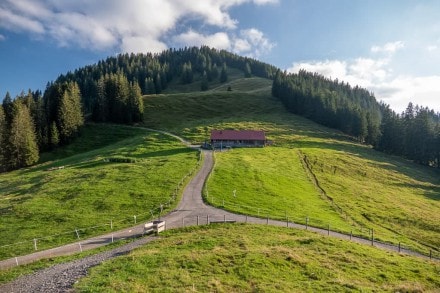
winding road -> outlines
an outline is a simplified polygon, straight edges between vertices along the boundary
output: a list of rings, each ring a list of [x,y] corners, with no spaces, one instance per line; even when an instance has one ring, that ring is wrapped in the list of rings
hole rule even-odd
[[[291,228],[305,229],[328,236],[334,237],[367,245],[373,245],[378,248],[417,256],[425,258],[430,258],[420,253],[394,246],[323,229],[303,225],[285,221],[279,221],[248,216],[234,214],[205,204],[202,198],[202,191],[205,181],[212,170],[214,164],[212,151],[202,150],[203,164],[198,172],[184,189],[182,199],[175,210],[160,218],[166,222],[166,229],[172,229],[184,226],[209,224],[215,222],[245,222],[257,224],[280,226]],[[120,247],[78,260],[56,265],[50,268],[44,269],[33,274],[21,277],[10,283],[0,286],[0,292],[20,292],[27,291],[64,292],[70,288],[78,278],[85,276],[88,268],[96,265],[105,260],[128,252],[137,247],[154,240],[157,236],[142,237]],[[52,249],[41,251],[27,255],[0,261],[0,269],[5,269],[35,261],[39,259],[71,254],[91,249],[108,244],[119,239],[141,236],[143,232],[143,223],[139,225],[112,233],[100,236]],[[195,148],[181,138],[177,137],[188,146]],[[162,133],[169,134],[165,132],[158,131]]]

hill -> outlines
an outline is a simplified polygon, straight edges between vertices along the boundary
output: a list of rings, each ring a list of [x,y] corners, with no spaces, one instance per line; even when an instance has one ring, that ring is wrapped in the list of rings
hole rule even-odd
[[[397,254],[384,252],[370,247],[324,237],[305,231],[241,224],[243,225],[216,225],[188,228],[165,233],[158,241],[136,250],[128,255],[106,263],[92,269],[90,275],[76,284],[76,289],[82,292],[111,292],[128,291],[132,292],[163,291],[235,292],[261,291],[266,292],[302,292],[306,291],[321,292],[377,291],[386,292],[435,292],[440,285],[438,278],[438,265],[411,257],[402,257]]]
[[[233,92],[212,90],[211,92],[149,96],[145,98],[145,125],[171,131],[199,143],[208,140],[210,129],[263,129],[274,143],[272,147],[261,149],[239,149],[229,152],[216,154],[216,166],[207,185],[206,200],[212,204],[219,206],[226,200],[225,208],[232,211],[260,216],[267,214],[281,218],[288,216],[298,222],[305,223],[307,216],[314,225],[325,227],[329,224],[335,228],[369,237],[372,228],[377,239],[405,245],[420,250],[438,249],[440,245],[439,239],[440,181],[438,174],[434,169],[421,166],[406,160],[379,152],[342,133],[319,125],[301,117],[288,113],[279,100],[272,97],[267,80],[254,78],[252,92],[247,85],[242,88],[235,86]],[[237,197],[233,196],[232,190],[237,190]],[[236,86],[241,81],[235,80]]]
[[[199,158],[198,153],[181,145],[180,141],[165,135],[133,127],[102,124],[90,124],[84,129],[80,138],[70,145],[59,149],[55,152],[43,154],[40,164],[33,167],[0,174],[1,214],[0,237],[0,259],[31,253],[37,248],[41,250],[132,225],[137,221],[145,221],[159,214],[161,204],[165,213],[171,211],[175,204],[174,198],[180,194],[180,183],[189,172],[194,169]]]
[[[213,80],[208,82],[208,89],[200,91],[204,73],[194,73],[191,84],[175,78],[170,80],[160,94],[147,94],[142,97],[143,116],[138,128],[111,124],[88,124],[79,137],[70,144],[49,153],[42,153],[40,163],[30,168],[0,174],[0,208],[2,213],[1,234],[2,258],[34,250],[33,238],[38,240],[39,249],[76,240],[78,236],[85,237],[106,231],[114,224],[116,228],[133,224],[135,214],[140,222],[151,218],[151,211],[157,214],[159,205],[180,192],[176,189],[184,176],[197,165],[198,154],[183,147],[176,139],[144,130],[141,126],[170,131],[197,143],[207,141],[211,129],[263,129],[274,143],[270,147],[258,149],[234,149],[229,152],[216,152],[216,165],[205,187],[204,197],[207,202],[234,212],[279,219],[288,217],[291,221],[338,230],[370,237],[373,230],[375,239],[402,245],[425,253],[431,249],[437,256],[440,245],[440,176],[436,170],[398,157],[387,155],[361,143],[360,139],[288,112],[282,101],[273,96],[273,80],[255,75],[245,78],[243,68],[227,66],[227,81]],[[431,277],[432,267],[428,265],[413,273],[421,275],[414,283],[404,282],[415,275],[400,275],[388,266],[382,268],[380,262],[388,257],[381,255],[376,258],[374,266],[391,272],[382,276],[387,281],[379,282],[377,270],[371,273],[363,266],[357,275],[353,266],[344,268],[348,271],[339,284],[330,284],[327,277],[334,277],[332,265],[320,272],[314,272],[315,265],[314,256],[308,256],[302,269],[306,271],[308,262],[312,267],[311,273],[304,278],[304,282],[315,280],[316,273],[324,281],[315,283],[317,289],[336,288],[383,290],[430,289],[438,283]],[[357,255],[347,263],[361,264],[369,255],[360,247],[332,240],[325,245]],[[410,270],[419,263],[408,258],[395,256],[388,264]],[[133,55],[98,65],[97,68],[119,68],[118,60],[137,60]],[[258,254],[269,246],[274,237],[266,237],[258,249]],[[299,238],[292,238],[291,243],[301,243],[303,237],[316,237],[299,233]],[[192,268],[203,270],[211,265],[196,262]],[[234,227],[228,233],[246,234],[241,227]],[[257,238],[262,238],[260,228],[251,228],[248,232],[255,232]],[[284,255],[282,250],[268,256],[276,259]],[[69,74],[60,79],[70,82],[76,74]],[[122,275],[134,273],[126,267],[120,271]],[[182,59],[180,69],[188,68],[188,62]],[[277,243],[288,252],[292,251],[289,245]],[[241,280],[234,280],[233,286],[244,286]],[[218,242],[219,246],[229,245],[223,239]],[[171,203],[164,211],[170,211],[175,203]],[[283,235],[283,231],[273,230],[276,235]],[[360,276],[365,273],[370,276],[368,280]],[[321,251],[321,246],[310,248]],[[283,274],[271,269],[272,274]],[[266,274],[255,277],[265,279]],[[274,267],[287,264],[283,261]]]

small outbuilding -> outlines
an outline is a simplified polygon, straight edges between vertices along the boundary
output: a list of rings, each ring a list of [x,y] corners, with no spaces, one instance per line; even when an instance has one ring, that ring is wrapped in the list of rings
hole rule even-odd
[[[211,147],[215,148],[234,147],[264,147],[267,142],[265,132],[260,130],[212,130],[210,139]]]

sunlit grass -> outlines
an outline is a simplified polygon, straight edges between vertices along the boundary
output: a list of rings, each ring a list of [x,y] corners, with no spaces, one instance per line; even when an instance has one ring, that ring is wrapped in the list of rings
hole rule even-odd
[[[288,113],[279,101],[271,97],[264,81],[255,81],[255,92],[249,92],[247,81],[242,79],[243,91],[237,86],[235,92],[225,92],[185,94],[146,98],[146,124],[175,132],[195,142],[208,141],[211,129],[257,129],[266,131],[267,137],[275,144],[264,149],[235,149],[229,153],[216,154],[216,165],[208,186],[208,202],[217,206],[222,205],[223,197],[228,204],[225,209],[265,217],[264,213],[270,213],[272,218],[279,218],[286,215],[299,221],[305,221],[304,217],[309,216],[310,223],[325,227],[329,224],[335,229],[349,233],[353,229],[366,237],[370,237],[369,231],[373,228],[376,239],[405,245],[427,253],[432,249],[438,253],[440,245],[440,175],[437,171],[397,157],[393,157],[376,151],[339,132],[319,125],[301,117]],[[326,196],[322,195],[301,166],[298,153],[305,159]],[[237,190],[237,197],[233,198],[233,190]]]
[[[169,200],[182,177],[195,167],[198,157],[198,153],[185,147],[176,139],[162,134],[154,133],[141,129],[121,127],[130,134],[128,139],[126,133],[121,141],[115,138],[114,143],[101,147],[98,141],[96,149],[84,146],[81,141],[87,141],[89,145],[93,144],[94,138],[86,133],[82,139],[70,145],[68,153],[76,154],[27,169],[1,174],[0,197],[1,220],[0,231],[0,246],[21,242],[23,244],[4,247],[0,250],[0,257],[16,256],[34,250],[33,238],[38,238],[38,249],[62,244],[77,239],[76,229],[91,228],[86,230],[79,230],[81,238],[109,231],[111,224],[116,229],[133,224],[134,216],[140,221],[151,217],[151,210],[157,210],[159,206]],[[99,126],[101,131],[111,136],[115,133],[120,133],[120,126]],[[116,156],[122,158],[128,158],[134,163],[121,163],[108,160]],[[48,171],[52,166],[63,166],[63,169]],[[57,236],[40,239],[52,235]]]
[[[402,256],[366,246],[331,238],[324,237],[310,232],[265,226],[241,225],[223,225],[217,225],[188,228],[163,234],[161,239],[134,251],[128,255],[105,263],[92,269],[90,275],[80,281],[75,288],[80,292],[138,292],[161,291],[236,292],[260,291],[265,292],[329,292],[362,291],[411,292],[434,291],[440,287],[440,281],[438,277],[440,270],[439,264],[407,256]]]

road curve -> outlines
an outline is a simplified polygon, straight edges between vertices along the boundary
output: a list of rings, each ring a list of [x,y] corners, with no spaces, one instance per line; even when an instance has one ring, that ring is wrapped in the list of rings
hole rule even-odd
[[[327,230],[284,221],[279,221],[235,214],[207,205],[203,202],[202,195],[203,186],[214,166],[213,151],[201,150],[204,158],[203,164],[198,172],[184,189],[182,199],[176,209],[160,219],[166,221],[166,229],[172,229],[192,225],[202,225],[214,222],[225,222],[229,221],[278,226],[308,230],[325,235],[368,245],[372,245],[378,248],[398,252],[399,248],[393,245],[375,242],[370,240]],[[22,277],[11,283],[0,286],[0,292],[17,292],[21,290],[15,290],[25,283],[34,282],[40,282],[32,288],[45,288],[45,292],[56,292],[47,287],[42,287],[41,282],[51,284],[48,280],[53,280],[57,278],[65,279],[75,269],[84,272],[86,268],[98,264],[104,260],[119,255],[117,251],[121,250],[125,253],[147,242],[154,240],[154,236],[142,238],[119,248],[93,256],[59,265],[54,271],[54,267],[43,270],[34,274]],[[5,269],[22,264],[33,262],[39,259],[71,254],[105,245],[117,240],[142,235],[143,229],[143,223],[136,226],[68,245],[6,260],[0,262],[0,269]],[[402,248],[399,252],[421,257],[429,258],[423,254]],[[80,277],[84,276],[83,272],[76,278],[67,278],[66,286],[70,286]],[[86,259],[93,259],[89,263]],[[51,273],[45,274],[46,270]],[[41,277],[36,278],[35,274]]]

